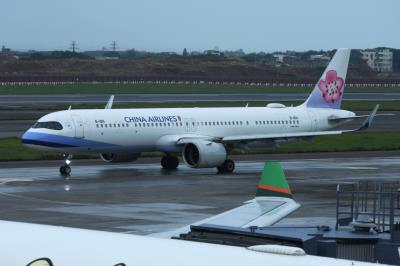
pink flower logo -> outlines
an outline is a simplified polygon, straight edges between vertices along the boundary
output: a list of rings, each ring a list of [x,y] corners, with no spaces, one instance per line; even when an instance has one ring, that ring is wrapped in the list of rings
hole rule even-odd
[[[325,80],[321,80],[318,82],[318,86],[320,90],[322,93],[324,99],[326,103],[332,104],[341,99],[342,93],[343,95],[344,82],[343,78],[337,76],[337,72],[334,70],[329,70],[326,74]]]

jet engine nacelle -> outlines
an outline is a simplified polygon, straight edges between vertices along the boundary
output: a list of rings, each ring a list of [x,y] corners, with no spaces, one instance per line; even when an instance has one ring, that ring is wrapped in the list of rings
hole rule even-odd
[[[120,154],[112,153],[102,153],[104,154],[100,154],[101,159],[106,162],[111,163],[132,162],[135,161],[140,157],[140,153],[124,153]]]
[[[226,159],[227,155],[226,149],[223,144],[205,140],[195,140],[189,143],[188,143],[183,147],[182,156],[184,161],[189,167],[196,168],[203,168],[216,167],[222,165]]]

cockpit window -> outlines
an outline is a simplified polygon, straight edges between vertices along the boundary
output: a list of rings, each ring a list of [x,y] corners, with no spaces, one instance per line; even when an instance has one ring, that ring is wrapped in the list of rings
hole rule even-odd
[[[54,130],[61,130],[63,129],[63,125],[62,127],[61,123],[54,121],[51,121],[47,122],[37,122],[31,127],[34,128],[44,128]]]

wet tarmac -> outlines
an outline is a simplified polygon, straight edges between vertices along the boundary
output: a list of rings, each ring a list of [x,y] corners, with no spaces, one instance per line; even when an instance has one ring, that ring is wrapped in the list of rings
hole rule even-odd
[[[335,191],[337,183],[347,183],[362,180],[395,180],[400,178],[400,151],[388,152],[340,153],[281,155],[236,156],[236,170],[234,174],[216,174],[215,169],[191,169],[181,164],[177,171],[162,171],[156,158],[140,159],[137,163],[121,164],[108,164],[97,161],[73,161],[73,170],[71,178],[63,178],[58,175],[58,161],[0,163],[0,219],[49,224],[137,234],[149,234],[173,229],[210,216],[240,205],[244,201],[253,198],[265,160],[276,159],[282,162],[290,185],[296,199],[304,206],[282,222],[283,224],[312,222],[334,223],[335,209]]]

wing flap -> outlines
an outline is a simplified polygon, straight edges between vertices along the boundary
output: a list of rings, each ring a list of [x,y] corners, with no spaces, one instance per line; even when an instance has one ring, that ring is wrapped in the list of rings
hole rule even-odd
[[[260,227],[273,225],[274,224],[282,219],[292,212],[300,207],[300,205],[292,199],[276,197],[260,197],[249,201],[241,206],[231,210],[212,217],[194,224],[194,225],[209,224],[223,226],[246,228],[252,226],[256,226]]]
[[[289,133],[269,134],[265,134],[243,135],[231,136],[223,137],[221,142],[249,141],[252,141],[266,139],[277,139],[292,138],[311,137],[315,136],[334,135],[341,134],[344,132],[342,131],[317,131],[313,132],[295,132]]]

